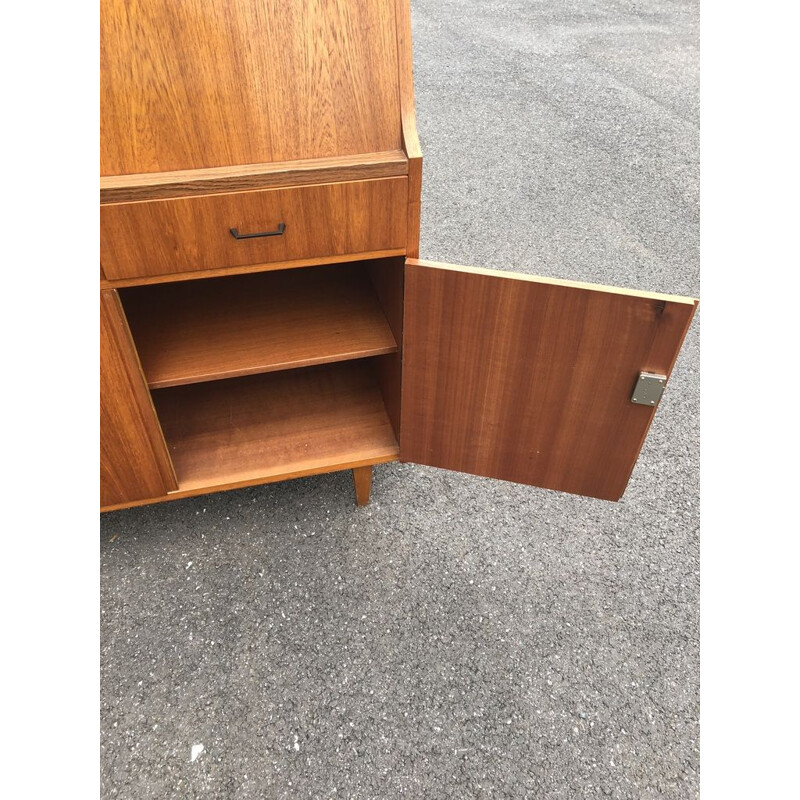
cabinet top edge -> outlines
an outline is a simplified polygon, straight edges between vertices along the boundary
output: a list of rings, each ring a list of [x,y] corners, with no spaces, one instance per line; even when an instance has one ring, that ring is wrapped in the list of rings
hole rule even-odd
[[[407,265],[460,272],[491,277],[511,279],[544,284],[627,296],[666,302],[683,304],[695,306],[699,304],[699,299],[691,297],[666,294],[606,285],[583,282],[501,270],[451,264],[426,260],[409,258],[405,260]]]
[[[128,202],[263,188],[275,188],[408,175],[408,157],[401,149],[381,152],[323,158],[150,173],[102,176],[100,180],[100,205]]]

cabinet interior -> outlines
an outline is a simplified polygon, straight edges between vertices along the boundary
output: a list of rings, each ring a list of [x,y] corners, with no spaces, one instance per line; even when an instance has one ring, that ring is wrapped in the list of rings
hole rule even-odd
[[[403,292],[403,258],[388,258],[305,268],[132,287],[120,290],[122,303],[181,491],[309,474],[398,459]]]

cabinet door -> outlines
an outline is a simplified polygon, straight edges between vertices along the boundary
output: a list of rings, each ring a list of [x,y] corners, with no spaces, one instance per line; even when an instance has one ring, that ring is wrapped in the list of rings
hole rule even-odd
[[[656,409],[631,400],[640,372],[669,376],[694,313],[697,300],[410,259],[406,261],[400,460],[616,501],[623,494]]]
[[[150,498],[162,497],[169,491],[177,489],[177,483],[148,389],[145,383],[121,304],[116,290],[101,291],[101,319],[100,390],[101,468],[100,475],[101,507],[107,507]]]

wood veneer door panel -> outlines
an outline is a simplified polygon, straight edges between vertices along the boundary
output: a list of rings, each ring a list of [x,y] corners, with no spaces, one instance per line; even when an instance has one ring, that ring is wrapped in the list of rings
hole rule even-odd
[[[611,500],[622,497],[656,409],[629,402],[640,370],[669,376],[697,305],[695,300],[410,260],[406,262],[400,460]]]
[[[117,292],[112,289],[100,292],[101,328],[100,379],[100,450],[100,490],[102,507],[162,496],[177,489],[177,482],[150,396],[142,374]]]
[[[292,3],[276,0],[229,0],[217,3],[199,0],[101,0],[101,175],[120,175],[306,159],[401,149],[397,37],[394,0],[320,0]]]
[[[107,279],[115,280],[335,255],[404,248],[406,243],[407,207],[407,177],[393,177],[384,179],[146,201],[103,205],[100,212],[101,242],[101,264]],[[277,230],[280,223],[286,225],[283,234],[258,238],[236,239],[229,233],[232,227],[245,234]]]

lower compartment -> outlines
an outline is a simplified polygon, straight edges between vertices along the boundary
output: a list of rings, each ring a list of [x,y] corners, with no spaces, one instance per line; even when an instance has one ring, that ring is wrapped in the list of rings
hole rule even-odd
[[[203,488],[212,489],[314,472],[331,471],[365,464],[392,461],[399,457],[399,447],[374,372],[375,358],[153,390],[154,402],[178,480],[180,492]]]

